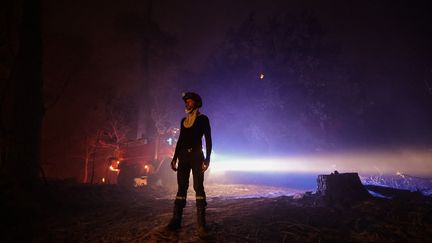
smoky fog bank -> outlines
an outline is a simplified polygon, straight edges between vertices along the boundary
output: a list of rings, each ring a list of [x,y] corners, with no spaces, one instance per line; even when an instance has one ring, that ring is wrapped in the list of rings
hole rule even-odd
[[[328,163],[319,172],[332,172],[334,163],[344,171],[358,169],[369,171],[395,165],[401,171],[411,171],[413,160],[423,162],[415,171],[430,173],[430,150],[432,146],[432,107],[429,15],[423,3],[417,3],[408,8],[392,1],[385,1],[379,4],[357,3],[353,5],[337,2],[340,9],[350,9],[350,14],[334,9],[332,4],[288,3],[270,3],[257,1],[240,8],[235,4],[225,2],[208,6],[157,1],[150,9],[147,3],[131,1],[118,8],[116,1],[108,1],[102,10],[97,2],[84,6],[81,1],[62,2],[48,1],[44,10],[44,93],[46,102],[52,104],[45,114],[42,146],[43,166],[47,175],[54,177],[82,177],[84,164],[100,132],[112,133],[113,123],[122,136],[118,141],[141,138],[143,128],[148,130],[146,136],[151,140],[159,133],[179,126],[185,110],[180,94],[185,91],[195,91],[203,97],[202,112],[210,118],[212,128],[215,159],[212,167],[218,164],[217,155],[262,161],[263,166],[267,157],[324,157]],[[370,154],[393,153],[397,155],[410,150],[411,157],[407,160],[397,159],[388,160],[379,155],[374,158]],[[336,162],[325,158],[329,155],[349,156]],[[303,162],[309,169],[320,163],[313,159]],[[107,156],[96,154],[98,164],[103,164]],[[370,159],[354,162],[350,159],[366,157]],[[407,16],[408,21],[397,16]]]

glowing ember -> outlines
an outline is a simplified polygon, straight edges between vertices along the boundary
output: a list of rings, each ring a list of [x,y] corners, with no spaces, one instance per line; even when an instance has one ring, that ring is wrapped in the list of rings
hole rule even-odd
[[[110,164],[109,169],[112,171],[119,172],[119,169],[115,168],[111,165]]]

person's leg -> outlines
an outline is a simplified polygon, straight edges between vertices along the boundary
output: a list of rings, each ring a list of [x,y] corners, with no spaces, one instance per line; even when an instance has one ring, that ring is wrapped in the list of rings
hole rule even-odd
[[[194,189],[196,193],[197,220],[198,224],[198,228],[200,235],[204,234],[206,230],[205,211],[206,206],[207,206],[205,190],[204,189],[204,172],[202,172],[202,163],[204,158],[202,154],[201,152],[201,154],[196,156],[192,164],[193,182]]]
[[[196,195],[196,200],[197,206],[201,206],[205,207],[207,204],[206,199],[206,195],[204,187],[204,172],[202,172],[201,163],[202,162],[194,162],[194,166],[192,167],[193,179],[193,185]]]
[[[180,228],[181,224],[183,209],[186,205],[186,200],[187,192],[189,184],[189,178],[191,169],[189,161],[181,160],[178,164],[177,176],[178,190],[174,204],[173,216],[170,222],[167,227],[170,230],[175,230]]]
[[[177,205],[183,208],[185,207],[186,203],[187,192],[189,185],[190,172],[191,170],[190,161],[185,160],[181,160],[178,164],[177,176],[178,190],[176,196],[175,205]]]

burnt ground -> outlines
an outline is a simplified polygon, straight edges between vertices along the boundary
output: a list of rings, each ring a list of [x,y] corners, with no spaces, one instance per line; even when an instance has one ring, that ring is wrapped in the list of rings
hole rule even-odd
[[[425,242],[432,239],[432,207],[429,202],[414,200],[392,200],[375,198],[347,205],[329,204],[325,203],[322,198],[310,193],[301,193],[287,189],[241,185],[221,185],[207,186],[208,200],[207,220],[210,231],[205,238],[200,239],[196,232],[195,208],[193,200],[189,200],[185,212],[182,230],[171,232],[164,229],[171,216],[173,191],[159,187],[150,187],[128,190],[122,189],[114,185],[51,184],[28,194],[18,194],[10,190],[3,191],[2,208],[2,242],[30,242]],[[293,196],[280,196],[289,194]]]

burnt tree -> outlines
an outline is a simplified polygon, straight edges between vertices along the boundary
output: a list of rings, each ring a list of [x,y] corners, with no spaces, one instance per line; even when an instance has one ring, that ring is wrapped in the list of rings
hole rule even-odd
[[[359,177],[357,173],[339,173],[336,171],[328,175],[319,175],[317,179],[317,194],[324,197],[328,203],[345,204],[363,200],[368,199],[370,195],[361,182]]]

